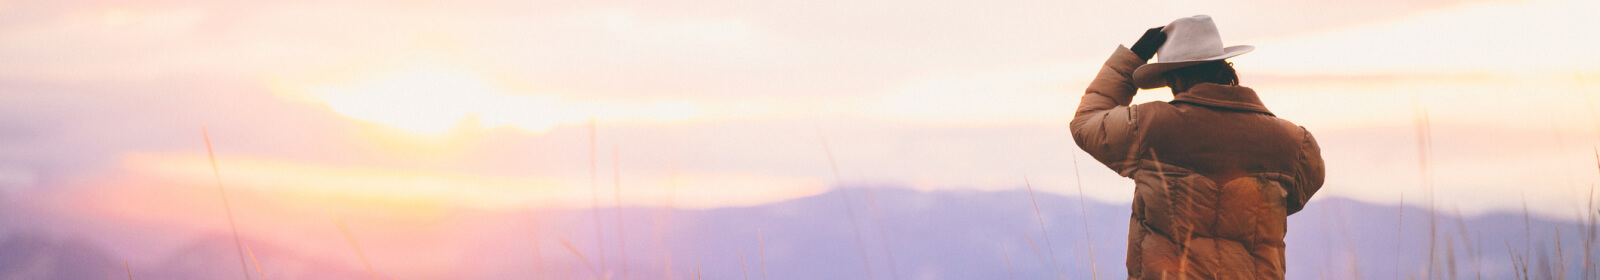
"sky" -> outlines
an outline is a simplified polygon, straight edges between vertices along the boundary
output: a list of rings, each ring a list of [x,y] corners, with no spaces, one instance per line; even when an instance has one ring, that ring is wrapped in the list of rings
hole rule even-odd
[[[1318,197],[1344,197],[1381,204],[1437,205],[1468,213],[1527,208],[1540,215],[1575,218],[1600,177],[1600,119],[1595,106],[1600,70],[1598,2],[1583,0],[1468,1],[939,1],[450,1],[0,1],[0,198],[84,219],[215,231],[210,218],[219,181],[248,218],[291,226],[311,215],[404,222],[438,219],[453,209],[495,210],[623,205],[704,208],[757,205],[820,193],[840,185],[894,186],[924,190],[1013,190],[1029,184],[1044,192],[1078,194],[1111,203],[1131,200],[1131,184],[1079,152],[1066,130],[1073,107],[1106,57],[1120,44],[1131,44],[1145,29],[1198,13],[1213,16],[1227,45],[1255,45],[1257,50],[1231,60],[1272,111],[1314,132],[1327,162],[1328,179]],[[1136,103],[1171,99],[1167,89],[1141,91]],[[207,137],[215,153],[216,172],[207,153]]]

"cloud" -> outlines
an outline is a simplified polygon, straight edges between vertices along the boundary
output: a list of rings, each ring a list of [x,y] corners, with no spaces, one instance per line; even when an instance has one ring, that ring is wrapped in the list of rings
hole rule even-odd
[[[1474,3],[1433,10],[1390,21],[1375,22],[1257,43],[1261,49],[1237,60],[1260,65],[1258,69],[1284,75],[1335,74],[1462,73],[1484,73],[1508,75],[1572,76],[1574,71],[1600,71],[1600,55],[1583,49],[1600,43],[1598,39],[1574,27],[1600,25],[1600,21],[1590,15],[1600,10],[1600,4],[1591,1],[1541,0],[1530,1]]]

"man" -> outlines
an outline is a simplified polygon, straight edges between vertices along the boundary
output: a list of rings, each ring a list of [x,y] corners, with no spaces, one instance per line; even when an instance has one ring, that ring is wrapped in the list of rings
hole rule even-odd
[[[1300,210],[1323,183],[1324,169],[1319,148],[1308,131],[1269,112],[1252,89],[1238,85],[1238,77],[1227,59],[1254,49],[1250,46],[1224,46],[1210,16],[1201,15],[1179,19],[1166,26],[1149,29],[1131,48],[1118,47],[1089,86],[1070,125],[1077,145],[1109,168],[1135,182],[1126,266],[1131,279],[1282,279],[1284,275],[1284,239],[1287,216]],[[1175,98],[1169,102],[1158,101],[1129,106],[1138,88],[1150,89],[1170,86]],[[1158,62],[1145,64],[1151,57],[1159,54]]]

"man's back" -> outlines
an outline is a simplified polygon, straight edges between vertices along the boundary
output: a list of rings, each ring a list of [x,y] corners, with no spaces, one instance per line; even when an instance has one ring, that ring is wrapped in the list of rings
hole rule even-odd
[[[1287,215],[1297,211],[1320,183],[1320,161],[1314,140],[1302,128],[1272,115],[1249,88],[1201,83],[1171,102],[1153,102],[1133,106],[1142,133],[1134,139],[1141,165],[1133,174],[1136,184],[1129,253],[1130,276],[1148,279],[1280,279],[1284,273],[1283,254]]]
[[[1116,50],[1084,95],[1071,126],[1076,143],[1100,162],[1135,181],[1135,195],[1129,233],[1128,265],[1130,279],[1280,279],[1284,276],[1283,243],[1287,215],[1298,211],[1322,184],[1323,170],[1319,149],[1308,131],[1271,114],[1251,89],[1245,87],[1202,83],[1177,96],[1173,101],[1128,105],[1137,89],[1132,86],[1130,71],[1145,63],[1125,47]]]

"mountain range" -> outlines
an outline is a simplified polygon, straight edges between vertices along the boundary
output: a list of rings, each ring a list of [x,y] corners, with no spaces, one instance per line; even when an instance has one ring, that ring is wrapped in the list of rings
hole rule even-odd
[[[1130,205],[1024,190],[990,191],[921,191],[908,189],[851,187],[786,201],[746,207],[706,209],[624,208],[462,212],[456,218],[483,221],[484,226],[449,229],[475,233],[456,261],[429,275],[391,275],[374,265],[383,278],[458,279],[990,279],[1124,279],[1123,261]],[[1375,279],[1439,277],[1449,279],[1505,279],[1518,276],[1524,267],[1533,278],[1578,277],[1584,274],[1588,239],[1593,240],[1593,225],[1511,211],[1468,216],[1412,206],[1379,205],[1337,197],[1315,199],[1305,210],[1289,218],[1287,258],[1289,279]],[[240,279],[237,249],[227,233],[207,234],[150,261],[122,264],[129,257],[117,255],[102,242],[73,233],[33,228],[18,222],[0,226],[0,279],[93,279],[130,273],[141,279]],[[306,253],[272,239],[252,235],[250,256],[263,269],[251,278],[284,279],[360,279],[372,277],[348,255]],[[594,216],[601,216],[603,245],[595,241]],[[616,211],[621,211],[623,239],[618,239]]]

